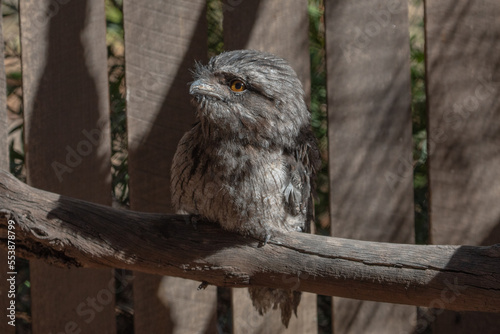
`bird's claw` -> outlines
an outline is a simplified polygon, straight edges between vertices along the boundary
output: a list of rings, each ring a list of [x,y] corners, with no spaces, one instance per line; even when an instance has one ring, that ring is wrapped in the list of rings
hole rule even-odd
[[[189,216],[189,220],[188,223],[192,226],[194,230],[197,230],[197,226],[198,222],[202,221],[202,219],[201,215],[198,215],[194,214]]]
[[[270,234],[266,234],[265,237],[264,241],[260,241],[258,246],[259,248],[264,246],[267,245],[268,241],[270,240],[271,236]]]
[[[209,283],[205,281],[202,281],[200,285],[199,285],[197,289],[198,291],[200,290],[204,290],[208,287]]]

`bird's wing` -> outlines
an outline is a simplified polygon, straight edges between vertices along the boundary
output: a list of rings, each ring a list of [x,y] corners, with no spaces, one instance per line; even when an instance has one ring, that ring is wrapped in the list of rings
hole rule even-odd
[[[286,160],[288,172],[288,179],[283,190],[287,212],[292,215],[303,215],[306,217],[305,228],[305,232],[310,232],[310,225],[314,219],[313,195],[314,191],[314,179],[317,171],[319,170],[321,161],[319,151],[314,136],[309,128],[304,128],[299,135],[298,141],[299,145],[286,153]]]

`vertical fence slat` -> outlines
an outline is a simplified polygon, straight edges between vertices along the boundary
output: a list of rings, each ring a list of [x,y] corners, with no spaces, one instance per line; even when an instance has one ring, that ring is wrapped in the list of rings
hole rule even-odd
[[[48,0],[36,1],[20,0],[20,10],[25,130],[25,141],[28,183],[33,186],[57,193],[103,204],[111,204],[109,110],[104,5],[101,0],[58,2]],[[33,333],[67,332],[81,329],[81,333],[115,333],[114,290],[114,278],[112,269],[95,270],[79,269],[66,270],[55,268],[41,261],[30,261]]]
[[[306,2],[298,0],[286,1],[270,0],[266,1],[228,1],[223,4],[223,29],[225,50],[250,49],[255,49],[272,53],[284,58],[292,65],[303,85],[307,97],[310,92],[310,69],[308,32],[309,24]]]
[[[270,52],[288,60],[300,78],[307,96],[310,96],[310,70],[309,51],[307,2],[298,0],[286,1],[272,0],[268,1],[241,1],[223,2],[223,20],[224,46],[226,50],[245,49],[255,49]],[[233,317],[233,330],[234,334],[247,333],[280,333],[286,329],[281,323],[279,310],[270,311],[263,317],[258,314],[253,306],[246,289],[232,289]],[[317,333],[317,299],[315,294],[303,293],[301,302],[298,311],[298,318],[292,315],[287,333]]]
[[[431,238],[433,243],[444,244],[488,245],[500,242],[500,125],[500,101],[497,96],[500,88],[500,4],[497,0],[479,1],[442,1],[428,0],[426,4],[427,94],[429,114],[429,167],[431,202]],[[435,333],[488,333],[500,326],[500,317],[496,314],[442,311],[425,314],[420,321],[424,325],[432,325]],[[435,303],[452,302],[448,297]]]
[[[8,138],[7,134],[8,134],[7,109],[6,104],[6,81],[4,61],[3,33],[1,19],[0,21],[0,50],[2,57],[0,63],[0,169],[2,170],[9,171]],[[6,310],[10,305],[10,298],[8,298],[9,284],[7,280],[8,277],[7,272],[11,272],[7,264],[7,251],[0,249],[0,309],[5,311],[5,316],[0,321],[0,333],[10,334],[15,332],[15,327],[8,324],[11,319],[6,316],[10,312]]]
[[[332,234],[338,237],[389,242],[414,243],[412,149],[410,100],[410,82],[408,16],[407,1],[377,0],[372,2],[329,1],[325,4],[329,130],[330,205]],[[334,333],[349,333],[410,332],[416,320],[415,307],[380,303],[334,298]]]
[[[206,13],[206,3],[202,0],[185,2],[158,0],[141,2],[125,0],[124,4],[128,130],[129,148],[130,200],[133,210],[156,212],[172,212],[170,196],[170,166],[177,144],[184,132],[188,130],[194,121],[194,110],[191,106],[188,91],[188,82],[192,81],[189,70],[193,67],[195,59],[205,63],[208,53]],[[172,333],[215,332],[216,306],[216,287],[210,287],[203,291],[197,291],[198,282],[175,278],[135,273],[134,286],[134,319],[135,333]]]

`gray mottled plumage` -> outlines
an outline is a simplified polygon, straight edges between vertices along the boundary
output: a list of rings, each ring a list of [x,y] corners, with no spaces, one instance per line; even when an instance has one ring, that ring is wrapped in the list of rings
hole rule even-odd
[[[223,228],[266,241],[276,233],[290,231],[308,231],[313,215],[312,194],[312,180],[319,165],[319,154],[310,127],[310,115],[305,104],[302,86],[295,73],[286,61],[271,54],[248,50],[224,52],[211,59],[207,66],[197,65],[194,74],[195,81],[189,86],[196,110],[196,123],[181,139],[173,161],[171,185],[173,205],[180,212],[199,215],[211,221],[218,222]],[[261,314],[272,308],[280,307],[283,323],[287,326],[292,313],[296,311],[300,298],[300,292],[256,287],[249,290],[254,305]]]

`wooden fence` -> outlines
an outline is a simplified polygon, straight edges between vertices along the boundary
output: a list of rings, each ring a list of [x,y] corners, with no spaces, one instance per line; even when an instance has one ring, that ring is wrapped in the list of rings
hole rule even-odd
[[[325,16],[329,149],[330,215],[333,235],[345,238],[404,243],[414,243],[413,173],[408,6],[404,0],[325,1]],[[486,245],[500,242],[500,98],[500,2],[493,0],[427,0],[425,9],[426,79],[427,92],[431,241],[438,244]],[[110,206],[111,202],[109,101],[103,0],[20,0],[20,15],[27,180],[31,186]],[[186,87],[194,61],[207,62],[207,25],[205,0],[124,0],[128,139],[131,209],[148,212],[170,212],[170,164],[178,141],[195,119]],[[32,333],[116,333],[114,289],[115,270],[57,269],[39,261],[30,261]],[[248,48],[272,52],[289,60],[310,94],[310,73],[307,0],[223,0],[225,50]],[[196,291],[199,282],[136,273],[133,280],[134,333],[217,333],[217,289],[213,286],[202,292]],[[422,310],[409,306],[334,298],[332,308],[334,333],[418,333],[431,326],[435,333],[494,332],[500,325],[499,314]],[[285,332],[276,313],[261,317],[254,311],[245,289],[232,289],[232,333],[317,333],[316,295],[304,294],[297,317]],[[8,169],[5,95],[0,94],[0,168]],[[1,310],[7,310],[6,261],[1,260]],[[0,325],[1,333],[15,333],[3,315]],[[0,91],[5,92],[5,77],[2,63],[0,79]],[[452,301],[444,295],[434,306]],[[8,258],[2,249],[0,259]]]

